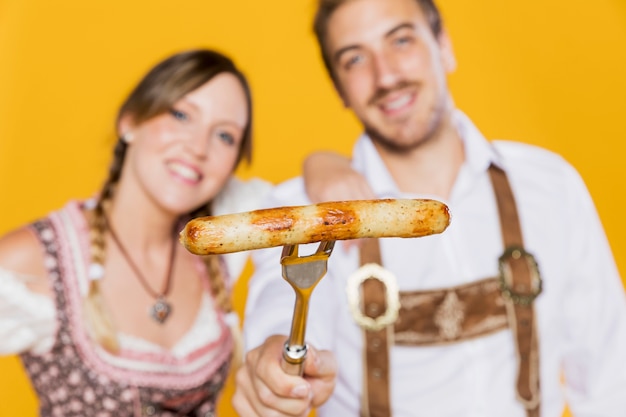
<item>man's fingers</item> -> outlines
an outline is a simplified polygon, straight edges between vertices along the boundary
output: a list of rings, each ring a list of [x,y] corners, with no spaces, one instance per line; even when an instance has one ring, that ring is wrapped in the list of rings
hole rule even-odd
[[[246,360],[246,365],[249,369],[249,374],[257,376],[252,381],[258,381],[259,386],[254,388],[270,387],[273,394],[283,398],[310,398],[310,386],[302,377],[285,374],[281,367],[283,345],[286,337],[284,336],[270,336],[260,349],[256,349],[248,353]],[[261,395],[265,395],[264,391]]]
[[[313,406],[316,407],[326,402],[332,393],[335,387],[337,368],[337,364],[334,355],[328,351],[320,350],[310,347],[304,370],[305,377],[311,386],[312,397],[311,401]]]
[[[331,352],[324,350],[319,350],[312,346],[309,346],[305,363],[304,372],[305,376],[316,378],[320,378],[335,377],[337,370],[337,366],[335,358]]]
[[[287,398],[276,395],[271,389],[258,380],[253,383],[253,379],[245,368],[241,368],[236,375],[237,389],[233,397],[233,406],[239,415],[249,417],[302,417],[308,415],[311,408],[310,398],[299,399]],[[311,392],[309,387],[306,392]]]
[[[282,416],[297,417],[306,416],[311,408],[312,391],[310,383],[298,376],[287,375],[282,370],[280,365],[284,336],[270,337],[264,345],[247,353],[245,363],[236,374],[237,391],[233,397],[233,404],[237,412],[242,416],[277,417]]]

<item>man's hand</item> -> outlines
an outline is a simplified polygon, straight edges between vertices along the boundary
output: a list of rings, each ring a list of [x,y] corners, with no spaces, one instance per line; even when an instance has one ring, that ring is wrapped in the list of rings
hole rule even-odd
[[[363,176],[352,168],[349,159],[339,154],[332,152],[319,151],[311,154],[305,159],[303,166],[303,176],[305,183],[305,188],[310,200],[314,203],[333,201],[356,200],[368,200],[377,198],[367,182]]]
[[[352,168],[350,159],[337,153],[328,151],[317,151],[307,156],[303,164],[303,175],[306,191],[309,198],[313,203],[320,203],[330,201],[361,200],[369,200],[377,198],[364,176]],[[358,246],[360,240],[347,240],[340,242],[343,249],[347,251],[352,247]]]
[[[319,351],[309,345],[304,367],[304,377],[288,375],[281,368],[283,344],[288,337],[277,335],[270,337],[260,346],[248,353],[244,364],[236,373],[236,391],[233,397],[233,405],[238,414],[243,417],[307,416],[311,409],[324,403],[330,396],[334,388],[337,368],[335,359],[330,351]]]

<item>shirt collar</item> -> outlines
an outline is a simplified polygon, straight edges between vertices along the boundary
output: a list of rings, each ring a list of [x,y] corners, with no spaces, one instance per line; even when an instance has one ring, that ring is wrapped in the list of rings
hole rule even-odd
[[[464,144],[465,152],[465,157],[464,166],[471,172],[477,174],[485,172],[493,162],[497,166],[502,166],[501,156],[497,152],[495,148],[484,136],[469,118],[464,113],[459,110],[455,110],[453,118],[461,138]]]
[[[367,134],[363,133],[356,142],[353,153],[353,166],[355,170],[362,173],[372,188],[373,192],[381,198],[396,198],[401,194],[392,177],[376,149],[372,141]]]

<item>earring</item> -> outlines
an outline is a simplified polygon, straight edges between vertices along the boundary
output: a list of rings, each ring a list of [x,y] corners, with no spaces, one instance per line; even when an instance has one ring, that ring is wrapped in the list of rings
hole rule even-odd
[[[133,136],[131,132],[126,132],[121,136],[121,140],[127,144],[129,144],[132,142],[133,138]]]

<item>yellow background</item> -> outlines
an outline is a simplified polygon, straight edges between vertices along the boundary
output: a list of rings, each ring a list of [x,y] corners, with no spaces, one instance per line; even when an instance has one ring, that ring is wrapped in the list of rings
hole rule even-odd
[[[112,122],[118,105],[141,75],[159,60],[178,50],[201,46],[214,47],[231,54],[252,80],[256,115],[255,160],[252,167],[238,172],[242,177],[261,176],[276,182],[297,174],[304,155],[315,149],[332,148],[348,154],[360,126],[339,103],[323,70],[310,28],[314,0],[191,0],[180,2],[157,0],[118,0],[96,1],[72,0],[0,0],[0,234],[60,206],[68,199],[90,196],[103,180],[114,138]],[[457,103],[489,137],[512,139],[537,144],[560,153],[579,169],[595,200],[623,276],[626,272],[626,226],[624,215],[626,165],[623,160],[626,147],[626,2],[622,0],[530,0],[526,2],[439,0],[456,50],[460,69],[449,79]],[[35,399],[17,359],[0,357],[0,416],[35,416]],[[245,281],[237,285],[236,300],[240,312],[245,294]],[[232,383],[227,388],[222,416],[233,415],[228,406]]]

